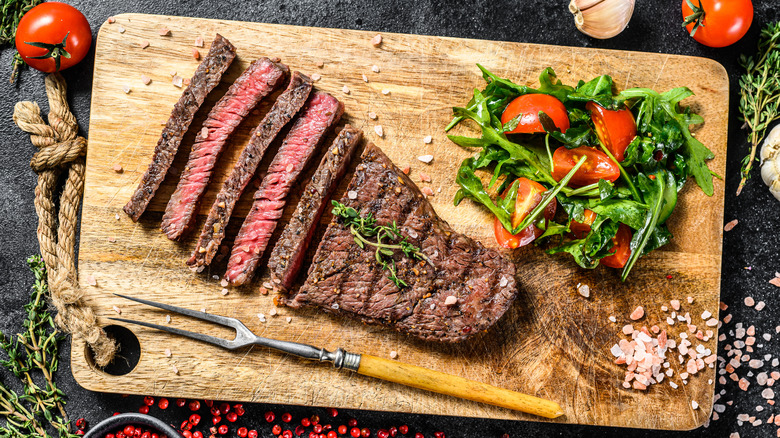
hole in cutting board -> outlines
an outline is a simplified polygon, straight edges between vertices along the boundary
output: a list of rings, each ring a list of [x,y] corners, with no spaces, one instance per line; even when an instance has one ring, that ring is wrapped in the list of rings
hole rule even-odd
[[[103,368],[97,367],[94,361],[93,353],[89,346],[85,346],[85,356],[89,365],[94,369],[115,376],[121,376],[130,373],[140,361],[140,342],[134,333],[126,327],[118,325],[110,325],[103,328],[109,336],[117,342],[118,350],[117,355],[111,364]]]

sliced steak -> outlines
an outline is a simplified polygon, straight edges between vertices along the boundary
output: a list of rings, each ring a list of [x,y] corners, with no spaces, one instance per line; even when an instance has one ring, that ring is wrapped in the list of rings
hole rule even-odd
[[[267,58],[262,58],[253,62],[231,86],[227,92],[211,110],[192,147],[188,162],[182,174],[175,192],[170,199],[162,220],[161,229],[171,240],[179,240],[193,225],[200,202],[208,184],[214,167],[230,136],[236,128],[255,106],[282,83],[288,71],[286,66],[273,63]]]
[[[343,105],[331,95],[323,92],[315,92],[309,99],[306,106],[293,125],[271,164],[259,188],[254,195],[254,202],[236,238],[229,260],[225,278],[234,286],[243,284],[251,278],[284,210],[289,191],[316,151],[329,128],[339,120],[343,112]]]
[[[292,76],[287,88],[280,96],[255,130],[251,133],[251,137],[241,154],[230,175],[223,185],[214,202],[204,225],[196,247],[191,257],[186,263],[190,266],[196,268],[210,264],[214,257],[225,234],[225,230],[233,210],[244,189],[255,173],[267,148],[281,130],[295,115],[304,105],[312,89],[312,82],[309,77],[296,71]]]
[[[204,102],[207,95],[220,81],[223,74],[236,56],[235,47],[226,39],[217,33],[208,53],[198,67],[186,88],[176,104],[155,148],[151,162],[129,202],[124,206],[124,210],[134,222],[138,220],[147,207],[166,175],[173,161],[183,137],[189,128],[195,114]]]
[[[375,248],[367,245],[363,248],[357,246],[349,229],[336,217],[329,225],[315,255],[307,280],[300,290],[281,301],[292,307],[318,306],[327,312],[351,316],[370,323],[382,324],[426,340],[458,342],[487,329],[505,313],[516,296],[515,265],[499,253],[455,231],[437,215],[415,184],[405,175],[374,144],[369,144],[341,202],[360,211],[362,215],[373,214],[379,224],[396,223],[407,241],[420,248],[432,263],[407,258],[398,250],[394,256],[398,277],[409,285],[400,289],[388,277],[388,272],[375,260]],[[457,302],[446,305],[448,297]]]
[[[334,190],[343,176],[357,145],[362,137],[362,132],[347,124],[341,131],[330,147],[325,151],[322,159],[315,173],[305,189],[296,209],[278,241],[272,251],[269,262],[269,267],[274,283],[285,289],[290,288],[299,270],[306,251],[320,218],[326,207],[331,204],[328,201]]]

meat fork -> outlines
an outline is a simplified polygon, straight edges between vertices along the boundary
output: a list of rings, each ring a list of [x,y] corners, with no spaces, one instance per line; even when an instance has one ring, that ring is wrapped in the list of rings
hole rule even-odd
[[[333,352],[305,344],[273,339],[257,336],[238,319],[211,314],[138,298],[115,294],[120,297],[151,306],[235,329],[236,333],[235,339],[229,340],[208,335],[146,322],[114,317],[109,319],[151,328],[198,340],[230,350],[234,350],[251,345],[260,345],[303,358],[323,362],[332,362],[335,369],[345,369],[363,375],[442,394],[493,405],[549,418],[556,418],[564,414],[559,405],[551,401],[429,369],[369,355],[352,353],[339,348]]]

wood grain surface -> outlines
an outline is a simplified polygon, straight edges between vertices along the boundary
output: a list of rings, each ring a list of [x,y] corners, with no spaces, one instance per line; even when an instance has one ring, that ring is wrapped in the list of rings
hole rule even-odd
[[[293,69],[323,77],[315,86],[338,97],[347,107],[342,122],[361,128],[398,165],[411,165],[411,179],[419,181],[421,171],[433,176],[429,185],[437,194],[430,199],[437,212],[457,230],[493,246],[491,215],[468,200],[454,208],[455,174],[461,160],[473,153],[448,142],[442,129],[451,118],[451,107],[468,102],[473,88],[485,86],[475,62],[519,83],[534,85],[541,69],[551,65],[566,84],[608,73],[620,89],[639,85],[661,91],[688,85],[697,95],[685,101],[707,121],[694,132],[717,156],[709,165],[717,174],[725,174],[729,82],[722,65],[707,59],[671,55],[393,34],[385,34],[381,47],[372,47],[370,32],[130,14],[102,26],[97,39],[79,263],[80,283],[103,325],[119,306],[123,317],[165,323],[165,314],[112,296],[117,292],[238,318],[259,335],[386,357],[395,349],[397,360],[558,401],[566,412],[557,422],[665,429],[692,429],[702,424],[711,412],[715,369],[707,368],[683,384],[677,374],[685,368],[672,356],[678,390],[664,382],[643,392],[621,388],[625,368],[614,364],[609,348],[620,339],[630,311],[642,304],[647,315],[635,325],[667,325],[661,306],[676,298],[703,328],[699,316],[705,309],[718,316],[724,184],[716,178],[714,197],[708,198],[692,182],[685,188],[668,228],[676,235],[672,243],[640,260],[625,284],[613,269],[582,270],[564,255],[549,257],[533,246],[515,252],[520,290],[518,300],[490,332],[459,345],[428,344],[385,329],[306,310],[278,309],[278,315],[270,317],[274,296],[257,293],[268,272],[262,271],[251,284],[222,296],[219,277],[224,273],[224,262],[197,276],[184,266],[196,239],[192,236],[181,243],[171,242],[158,230],[162,212],[177,182],[176,174],[168,176],[141,220],[134,224],[121,210],[147,166],[159,134],[182,90],[171,84],[171,72],[189,78],[198,64],[191,54],[198,36],[208,45],[217,31],[237,46],[238,57],[206,104],[210,107],[254,58],[278,56]],[[72,372],[80,385],[95,391],[322,406],[537,421],[528,415],[350,374],[257,347],[233,353],[155,331],[132,327],[142,347],[139,365],[126,376],[111,376],[91,366],[82,341],[73,340]],[[219,164],[200,211],[198,226],[251,131],[268,108],[267,104],[254,112],[238,129]],[[203,108],[185,139],[173,167],[181,169],[195,134],[209,109]],[[228,330],[172,316],[171,325],[226,336]],[[251,203],[250,195],[242,197],[227,236],[234,236]],[[581,283],[591,286],[591,298],[580,297],[575,288]],[[688,328],[679,323],[666,329],[675,336]],[[436,157],[430,166],[416,160],[425,153]],[[704,346],[715,351],[717,333]],[[374,125],[382,125],[384,137],[375,135]],[[170,29],[170,36],[159,36],[162,27]],[[142,75],[152,78],[149,86],[142,83]],[[422,141],[426,135],[434,137],[430,145]],[[294,210],[295,197],[285,214]]]

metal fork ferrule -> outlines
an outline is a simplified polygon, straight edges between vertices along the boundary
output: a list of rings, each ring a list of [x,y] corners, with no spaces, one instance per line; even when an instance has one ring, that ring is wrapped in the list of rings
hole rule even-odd
[[[324,349],[320,349],[320,361],[333,363],[334,368],[339,369],[343,368],[349,370],[354,371],[358,370],[361,358],[359,354],[350,353],[339,347],[335,352],[330,352]]]

